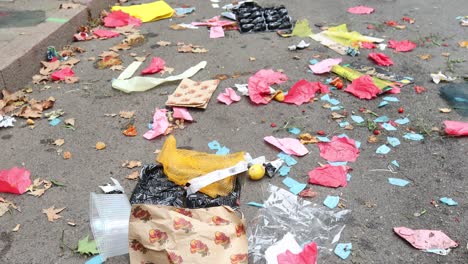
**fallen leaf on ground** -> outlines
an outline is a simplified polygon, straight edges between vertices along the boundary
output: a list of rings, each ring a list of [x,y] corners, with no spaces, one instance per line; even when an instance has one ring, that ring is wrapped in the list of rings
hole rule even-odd
[[[66,150],[63,154],[63,159],[67,160],[70,159],[71,159],[72,155],[71,152],[67,151]]]
[[[165,66],[164,69],[159,73],[163,74],[165,73],[172,74],[172,73],[174,70],[174,68],[168,67]]]
[[[125,43],[121,43],[119,44],[118,44],[110,48],[109,49],[109,50],[117,52],[117,51],[122,50],[127,50],[131,48],[131,46],[129,44]]]
[[[94,240],[89,240],[89,236],[87,236],[80,240],[79,239],[78,245],[77,252],[81,254],[88,255],[94,255],[99,253],[96,246],[96,241]]]
[[[75,119],[73,118],[69,118],[65,120],[64,119],[64,124],[66,125],[75,126]]]
[[[439,111],[443,113],[450,113],[452,110],[453,109],[447,108],[439,108]]]
[[[134,57],[136,61],[143,62],[146,60],[146,57]]]
[[[135,113],[135,111],[120,111],[119,114],[120,117],[124,118],[129,119],[133,117]]]
[[[132,57],[135,57],[139,54],[135,53],[130,53],[129,55]]]
[[[137,131],[135,126],[134,125],[130,125],[122,132],[125,136],[132,137],[133,137],[137,135]]]
[[[126,39],[124,39],[124,43],[126,43],[131,46],[133,46],[138,45],[143,43],[145,39],[145,37],[139,33],[133,33],[135,34],[128,35]]]
[[[102,150],[106,148],[106,144],[103,142],[97,142],[95,146],[96,150]]]
[[[31,119],[27,119],[26,122],[27,125],[34,125],[35,123],[35,121]]]
[[[4,215],[4,214],[10,210],[10,206],[13,209],[17,209],[15,210],[20,211],[18,207],[12,202],[1,197],[0,198],[0,217]]]
[[[432,58],[432,55],[430,54],[420,54],[422,55],[417,55],[420,59],[424,60],[428,60]]]
[[[86,60],[91,61],[95,61],[96,59],[96,57],[90,57]]]
[[[119,57],[119,54],[113,51],[104,51],[98,56],[101,57]]]
[[[139,172],[137,171],[132,172],[131,174],[126,177],[126,179],[133,180],[134,180],[138,179],[139,175]]]
[[[16,227],[12,229],[12,232],[16,232],[19,231],[21,224],[18,224],[15,226]]]
[[[73,66],[79,62],[80,62],[80,60],[74,57],[72,57],[70,58],[65,61],[61,62],[61,67],[65,66],[63,65],[69,66]]]
[[[47,209],[43,209],[42,212],[47,215],[48,221],[51,222],[52,222],[62,217],[63,216],[58,215],[59,213],[63,211],[66,207],[55,209],[55,206],[53,206]]]
[[[41,61],[41,63],[43,66],[44,67],[40,69],[39,73],[42,75],[47,75],[51,74],[51,73],[59,68],[61,63],[59,62],[61,61],[57,60],[52,62]]]
[[[160,46],[168,46],[172,43],[171,42],[165,41],[160,41],[155,44],[158,44]]]
[[[459,46],[463,48],[468,48],[468,41],[462,41],[458,42]]]
[[[314,136],[308,133],[304,133],[299,135],[299,139],[302,144],[314,144],[319,142],[319,140]]]
[[[119,70],[117,71],[122,71],[124,68],[124,66],[120,65],[114,65],[110,67],[110,70],[114,71]]]
[[[128,161],[129,160],[125,161],[122,165],[122,167],[126,167],[130,169],[137,167],[139,167],[143,164],[142,163],[141,161],[134,160]]]

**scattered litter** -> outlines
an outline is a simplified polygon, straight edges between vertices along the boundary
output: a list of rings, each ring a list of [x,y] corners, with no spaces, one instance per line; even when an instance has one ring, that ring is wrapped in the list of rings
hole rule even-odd
[[[410,121],[406,116],[405,118],[401,118],[394,120],[394,122],[400,125],[403,125],[409,123]]]
[[[314,184],[320,185],[328,187],[332,187],[336,188],[341,186],[344,187],[347,185],[347,177],[346,175],[351,168],[347,166],[334,166],[327,164],[322,167],[316,168],[308,173],[309,177],[309,183]]]
[[[337,206],[340,200],[339,196],[332,196],[328,195],[324,201],[323,204],[328,207],[328,208],[333,209]]]
[[[174,8],[175,11],[177,16],[182,16],[193,13],[196,10],[195,7],[190,7],[186,8]]]
[[[400,52],[407,52],[411,51],[416,48],[417,45],[414,43],[408,40],[399,41],[393,40],[389,40],[388,45],[389,48],[395,49],[395,51]]]
[[[6,116],[0,115],[0,128],[12,127],[15,125],[12,123],[16,122],[16,120],[15,118],[10,116]]]
[[[193,121],[193,117],[192,117],[187,109],[183,107],[173,107],[173,117],[175,118],[182,119],[188,121]]]
[[[391,150],[388,146],[384,144],[385,145],[381,145],[378,149],[377,147],[376,153],[379,154],[384,154],[384,155],[389,153]]]
[[[282,253],[277,256],[277,263],[280,264],[288,264],[292,263],[297,264],[315,264],[317,259],[318,251],[317,245],[315,242],[311,242],[304,246],[304,248],[298,253],[294,253],[292,252],[288,249]],[[297,244],[297,242],[294,243]],[[267,263],[270,264],[270,262]]]
[[[194,26],[208,26],[210,30],[210,38],[221,38],[225,36],[224,28],[232,27],[237,23],[233,21],[222,20],[221,21],[220,16],[216,16],[203,22],[192,22],[191,24]]]
[[[360,5],[362,6],[351,7],[346,10],[349,12],[349,13],[362,15],[363,14],[369,14],[373,13],[375,9],[370,7],[364,6]]]
[[[149,66],[142,71],[142,75],[157,73],[164,69],[165,63],[166,62],[162,59],[158,57],[153,57]]]
[[[283,152],[282,152],[277,155],[278,159],[279,158],[285,162],[287,166],[293,166],[297,164],[297,162],[294,158],[287,154]]]
[[[439,230],[414,230],[409,228],[403,227],[395,227],[394,230],[395,233],[408,242],[414,247],[423,251],[435,253],[430,250],[449,250],[450,248],[454,248],[458,246],[458,243],[449,238],[446,234]]]
[[[357,123],[359,124],[365,121],[361,116],[353,115],[351,115],[352,120]]]
[[[96,150],[102,150],[106,148],[106,144],[103,142],[97,142],[95,145]]]
[[[111,9],[114,13],[120,11],[124,12],[129,15],[137,18],[143,22],[150,22],[163,19],[170,18],[176,12],[165,2],[161,0],[150,3],[142,4],[135,4],[130,6],[126,6],[114,5]]]
[[[424,136],[420,134],[414,133],[406,133],[403,137],[406,139],[415,141],[419,141],[424,139]]]
[[[291,34],[292,36],[303,37],[308,37],[313,34],[313,33],[309,25],[309,21],[307,19],[303,19],[297,21]]]
[[[374,83],[372,79],[369,75],[364,75],[352,81],[352,83],[348,85],[345,91],[348,92],[361,99],[367,99],[369,100],[376,97],[381,91]]]
[[[302,131],[300,129],[296,127],[291,127],[293,128],[289,128],[288,131],[288,132],[293,134],[296,135],[300,135],[298,134]],[[303,144],[302,142],[301,140],[301,144]]]
[[[117,37],[121,34],[120,33],[108,30],[99,29],[95,29],[94,31],[93,29],[93,34],[97,37],[101,39],[105,39]]]
[[[248,203],[247,204],[247,205],[256,207],[261,208],[265,208],[265,205],[260,203],[254,202],[250,202]]]
[[[182,80],[182,81],[177,88],[168,98],[166,102],[166,106],[191,107],[205,109],[207,108],[209,100],[210,100],[220,81],[218,79],[199,82],[195,82],[187,78]]]
[[[212,150],[217,150],[216,155],[225,155],[230,153],[230,149],[225,146],[221,146],[219,142],[215,140],[208,143],[208,147]]]
[[[218,101],[228,105],[232,104],[233,102],[237,102],[241,100],[241,97],[238,95],[236,93],[232,88],[226,88],[224,93],[220,93],[217,98]]]
[[[32,184],[30,177],[30,171],[24,168],[13,167],[13,168],[6,170],[0,170],[0,192],[6,193],[21,194],[27,191],[28,187]]]
[[[287,166],[283,166],[278,170],[281,177],[282,175],[283,177],[288,175],[290,171],[291,167]]]
[[[134,26],[140,26],[142,22],[140,19],[131,16],[127,13],[120,11],[113,11],[106,16],[103,21],[104,21],[104,26],[113,28],[118,27],[122,27],[131,25]]]
[[[298,43],[300,44],[288,46],[288,50],[292,51],[297,50],[301,50],[306,48],[310,46],[310,43],[307,43],[303,40],[302,40]]]
[[[305,148],[305,147],[298,139],[290,138],[278,138],[271,136],[266,136],[268,137],[264,137],[264,140],[269,143],[280,149],[287,154],[298,156],[303,156],[310,152]]]
[[[439,199],[439,201],[449,206],[456,206],[459,204],[451,198],[445,197],[443,197]]]
[[[461,83],[459,84],[450,84],[440,87],[440,93],[441,97],[445,99],[453,109],[463,116],[468,116],[468,83]]]
[[[388,131],[395,131],[397,130],[394,126],[389,123],[385,123],[381,124],[381,127]]]
[[[345,137],[340,137],[334,136],[330,142],[321,142],[317,144],[320,150],[320,156],[325,159],[332,162],[343,161],[354,162],[359,155],[359,151],[356,145],[356,141],[352,139]]]
[[[107,184],[103,186],[99,186],[99,188],[101,188],[104,193],[109,194],[124,193],[124,189],[117,180],[111,177],[110,178],[114,185],[107,183]]]
[[[400,167],[399,163],[395,160],[394,160],[390,163],[399,168]]]
[[[329,59],[326,59],[312,65],[309,65],[309,67],[313,73],[318,74],[328,73],[331,71],[332,67],[341,63],[343,59],[339,58],[331,59],[333,58]]]
[[[55,206],[52,206],[52,207],[45,209],[42,210],[43,213],[46,214],[47,217],[49,222],[53,222],[58,219],[62,218],[62,216],[57,214],[63,211],[67,207],[59,208],[55,209]]]
[[[325,93],[329,92],[327,86],[319,82],[310,82],[304,79],[302,79],[295,83],[290,89],[287,94],[284,98],[283,102],[288,103],[293,103],[297,105],[301,105],[304,103],[310,102],[315,96],[317,92]]]
[[[167,110],[165,109],[160,109],[156,108],[154,113],[152,127],[151,125],[151,130],[147,131],[143,136],[145,138],[149,140],[153,139],[161,135],[165,134],[169,127],[169,122],[167,116]]]
[[[452,121],[447,120],[445,121],[444,122],[445,127],[445,131],[448,135],[457,136],[468,136],[468,122]]]
[[[339,257],[344,260],[348,258],[350,256],[352,248],[352,243],[338,243],[335,248],[334,253]]]
[[[268,104],[273,98],[271,90],[269,85],[285,83],[288,79],[286,75],[282,73],[274,71],[270,69],[266,70],[267,69],[261,69],[248,79],[248,94],[252,102],[256,104]]]
[[[236,15],[237,22],[239,26],[239,30],[241,33],[252,32],[260,32],[282,30],[291,30],[292,28],[291,18],[288,14],[288,10],[283,6],[274,7],[268,8],[263,8],[254,2],[246,2],[235,8],[231,11]]]
[[[371,59],[376,63],[381,66],[390,66],[394,64],[392,60],[386,55],[382,53],[369,53],[368,56]]]
[[[61,119],[59,118],[56,118],[52,119],[50,122],[49,120],[49,125],[53,126],[57,126],[60,122],[61,124]]]
[[[439,71],[438,73],[432,73],[430,74],[433,81],[433,82],[437,84],[441,82],[442,81],[447,82],[451,82],[457,79],[455,78],[457,77],[451,77],[446,75]]]
[[[304,190],[307,185],[306,183],[301,183],[289,177],[287,177],[282,181],[288,188],[289,186],[289,191],[294,194],[297,195],[302,191]]]
[[[395,147],[401,144],[400,140],[398,138],[394,137],[387,137],[387,142],[393,147]]]
[[[410,183],[409,181],[397,178],[388,178],[388,181],[390,184],[398,186],[403,187],[409,184]]]

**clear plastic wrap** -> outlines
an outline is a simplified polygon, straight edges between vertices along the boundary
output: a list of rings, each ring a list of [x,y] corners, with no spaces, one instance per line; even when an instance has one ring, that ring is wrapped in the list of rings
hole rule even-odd
[[[264,256],[266,249],[282,239],[288,232],[294,235],[295,240],[302,246],[312,241],[318,244],[318,260],[322,259],[331,253],[345,226],[344,218],[351,210],[331,211],[322,206],[317,206],[285,190],[270,184],[266,189],[269,195],[268,199],[264,202],[265,208],[259,209],[257,216],[248,223],[249,249],[249,263],[254,264],[262,264],[266,263]]]

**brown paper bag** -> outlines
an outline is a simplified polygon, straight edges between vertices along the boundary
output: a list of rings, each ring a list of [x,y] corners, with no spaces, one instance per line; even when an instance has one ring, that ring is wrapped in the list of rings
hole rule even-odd
[[[245,229],[245,222],[229,207],[216,207],[197,209],[186,209],[167,206],[134,204],[132,208],[129,227],[129,247],[130,263],[141,264],[184,264],[188,263],[193,264],[248,264],[248,244]]]

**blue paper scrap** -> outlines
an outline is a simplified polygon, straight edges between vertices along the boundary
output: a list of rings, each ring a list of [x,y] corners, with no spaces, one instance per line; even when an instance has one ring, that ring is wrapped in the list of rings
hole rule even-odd
[[[336,247],[335,248],[334,253],[339,257],[344,260],[350,256],[352,248],[352,243],[338,243]]]
[[[356,148],[358,148],[359,149],[361,145],[361,142],[356,140],[355,139],[355,144]]]
[[[374,118],[374,122],[378,123],[382,123],[387,122],[390,120],[387,116],[381,116],[379,117],[375,119]]]
[[[401,144],[400,140],[398,138],[394,137],[387,137],[387,142],[393,147],[395,147]]]
[[[319,136],[315,137],[321,142],[331,142],[331,141],[328,137],[324,137]]]
[[[387,96],[382,99],[389,102],[399,102],[399,99],[395,97],[391,96]]]
[[[332,78],[327,78],[325,81],[326,84],[330,84],[333,80]]]
[[[388,103],[387,101],[383,101],[379,103],[378,108],[381,108],[389,104]]]
[[[406,139],[415,141],[419,141],[424,139],[424,136],[420,134],[419,134],[408,133],[403,136]]]
[[[351,115],[352,120],[357,123],[359,124],[365,121],[361,116],[353,115]]]
[[[285,177],[283,176],[287,176],[289,174],[291,167],[287,166],[282,166],[279,170],[279,175]]]
[[[377,147],[376,153],[379,154],[388,154],[391,150],[388,146],[384,144],[385,145],[381,145],[378,149]]]
[[[340,101],[336,99],[332,98],[329,100],[329,104],[330,102],[331,104],[336,106],[336,105],[340,104]]]
[[[329,102],[330,101],[330,97],[329,94],[327,94],[323,95],[320,99],[321,101],[325,101]]]
[[[402,179],[396,178],[388,178],[388,181],[390,184],[398,186],[403,187],[409,184],[411,182]]]
[[[346,121],[342,121],[344,122],[340,122],[339,125],[342,129],[343,128],[349,125],[350,125],[350,123]]]
[[[100,264],[104,263],[105,260],[103,259],[101,255],[97,255],[93,257],[85,262],[85,264]]]
[[[260,203],[254,202],[251,202],[247,203],[247,205],[261,208],[265,208],[265,205]]]
[[[50,121],[49,120],[49,124],[52,126],[55,126],[59,124],[61,121],[59,118],[55,118]]]
[[[408,123],[411,121],[406,117],[404,118],[396,119],[394,122],[400,125],[403,125]]]
[[[343,109],[343,107],[341,106],[333,106],[329,109],[332,111],[337,111]]]
[[[214,140],[208,143],[208,147],[212,150],[219,150],[221,147],[220,143],[218,141]]]
[[[317,64],[319,61],[316,59],[312,59],[308,62],[312,65]]]
[[[148,123],[147,128],[151,130],[152,128],[152,123]]]
[[[439,199],[440,201],[441,202],[449,206],[455,206],[459,204],[451,198],[445,197],[443,197]]]
[[[332,166],[343,166],[347,165],[347,164],[346,160],[345,162],[336,162],[326,161]]]
[[[230,153],[230,149],[224,146],[219,149],[218,150],[216,153],[218,155],[226,155]]]
[[[383,123],[382,126],[385,130],[390,131],[395,131],[397,130],[394,126],[389,123]]]
[[[295,180],[289,177],[287,177],[283,180],[283,184],[284,184],[289,187],[289,191],[294,194],[297,195],[303,190],[304,190],[307,185],[308,184],[305,184],[298,182]]]
[[[350,179],[351,181],[352,175],[348,173],[346,176],[347,176],[347,180],[349,183]]]
[[[323,204],[329,208],[331,209],[335,208],[338,204],[340,199],[339,196],[332,196],[328,195],[324,201]]]
[[[350,137],[346,134],[344,133],[336,136],[339,138],[348,138]]]
[[[294,127],[293,128],[289,128],[288,131],[289,132],[293,134],[297,135],[302,131],[298,128]]]
[[[297,162],[293,157],[289,155],[284,153],[285,152],[281,152],[276,156],[285,162],[287,166],[292,166],[297,164]]]
[[[394,160],[390,163],[399,168],[400,167],[399,163],[395,160]]]
[[[195,8],[194,7],[190,7],[188,8],[174,8],[174,11],[175,9],[177,15],[179,16],[187,14],[189,14],[195,11]]]

